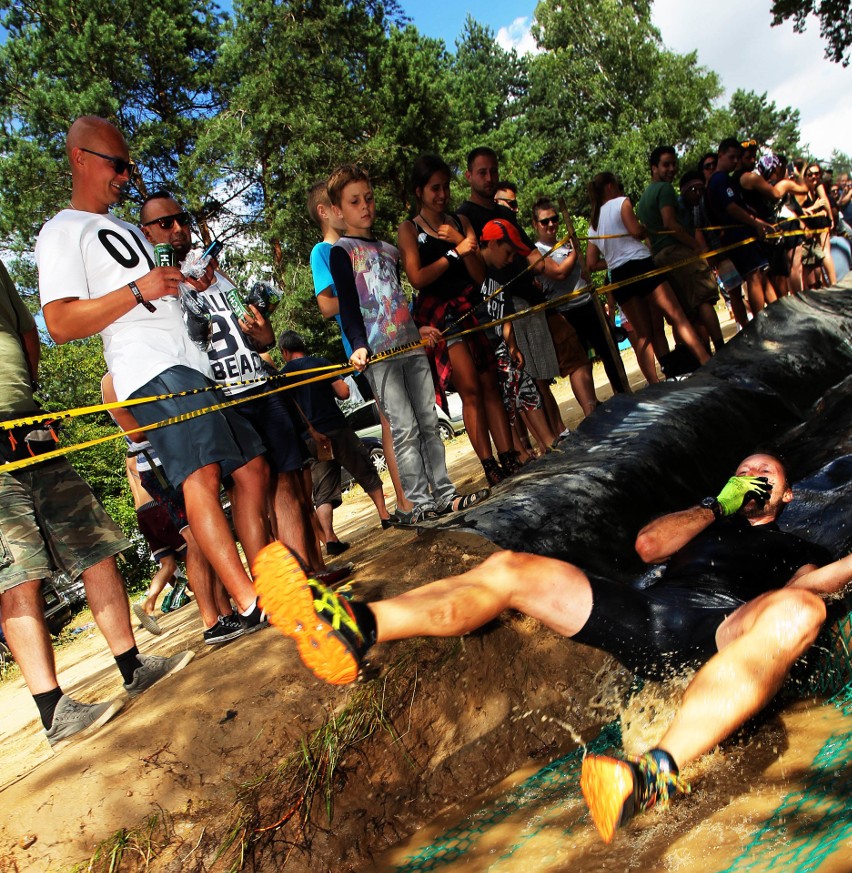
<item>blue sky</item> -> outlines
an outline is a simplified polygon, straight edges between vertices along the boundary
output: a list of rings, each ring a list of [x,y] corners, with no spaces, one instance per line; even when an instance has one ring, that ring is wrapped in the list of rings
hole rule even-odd
[[[508,27],[516,18],[531,20],[537,3],[530,0],[471,0],[460,3],[452,3],[442,0],[400,0],[400,5],[422,33],[432,37],[444,39],[449,49],[453,51],[455,41],[461,33],[466,18],[468,14],[481,23],[490,25],[495,33],[502,27]]]

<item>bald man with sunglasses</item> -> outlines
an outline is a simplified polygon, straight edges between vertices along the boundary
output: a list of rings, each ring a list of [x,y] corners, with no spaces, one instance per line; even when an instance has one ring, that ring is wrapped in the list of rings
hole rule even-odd
[[[39,286],[46,326],[59,344],[101,333],[106,361],[118,400],[166,396],[160,400],[133,406],[134,416],[143,428],[226,400],[213,381],[207,353],[192,342],[185,328],[177,291],[184,278],[177,267],[156,267],[153,248],[139,229],[110,214],[110,207],[120,202],[135,169],[122,133],[102,117],[83,116],[72,124],[65,143],[73,181],[70,203],[42,227],[36,246]],[[262,442],[250,425],[229,408],[147,431],[173,487],[182,487],[189,521],[196,540],[235,603],[241,623],[248,632],[266,624],[218,497],[223,477],[232,477],[234,522],[248,560],[271,540],[265,502],[269,475]]]

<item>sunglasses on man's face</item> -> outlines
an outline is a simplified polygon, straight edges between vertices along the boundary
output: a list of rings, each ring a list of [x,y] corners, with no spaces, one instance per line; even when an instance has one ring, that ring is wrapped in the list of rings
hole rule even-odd
[[[160,217],[147,222],[143,223],[142,227],[148,227],[157,223],[163,231],[171,231],[176,221],[182,227],[188,226],[193,219],[189,213],[184,211],[176,214]]]
[[[517,208],[518,204],[517,199],[503,198],[497,198],[497,202],[505,205],[511,208]]]
[[[119,157],[101,153],[84,147],[80,147],[81,151],[97,156],[111,163],[117,175],[122,175],[129,170],[131,176],[137,169],[135,162],[131,159],[124,159]]]
[[[549,217],[539,218],[538,223],[542,225],[552,225],[557,226],[559,219],[555,216],[547,216]]]

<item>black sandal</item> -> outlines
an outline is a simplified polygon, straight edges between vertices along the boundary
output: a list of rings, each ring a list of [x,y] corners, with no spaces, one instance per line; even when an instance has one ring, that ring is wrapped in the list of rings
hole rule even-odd
[[[457,512],[462,512],[482,502],[490,496],[490,489],[486,488],[468,494],[455,496],[443,511],[444,513]]]

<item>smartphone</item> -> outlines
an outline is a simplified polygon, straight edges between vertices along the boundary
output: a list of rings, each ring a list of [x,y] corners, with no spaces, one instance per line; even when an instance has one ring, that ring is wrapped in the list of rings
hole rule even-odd
[[[201,256],[202,259],[208,257],[212,259],[217,257],[223,248],[224,247],[223,243],[215,239],[204,251]]]

